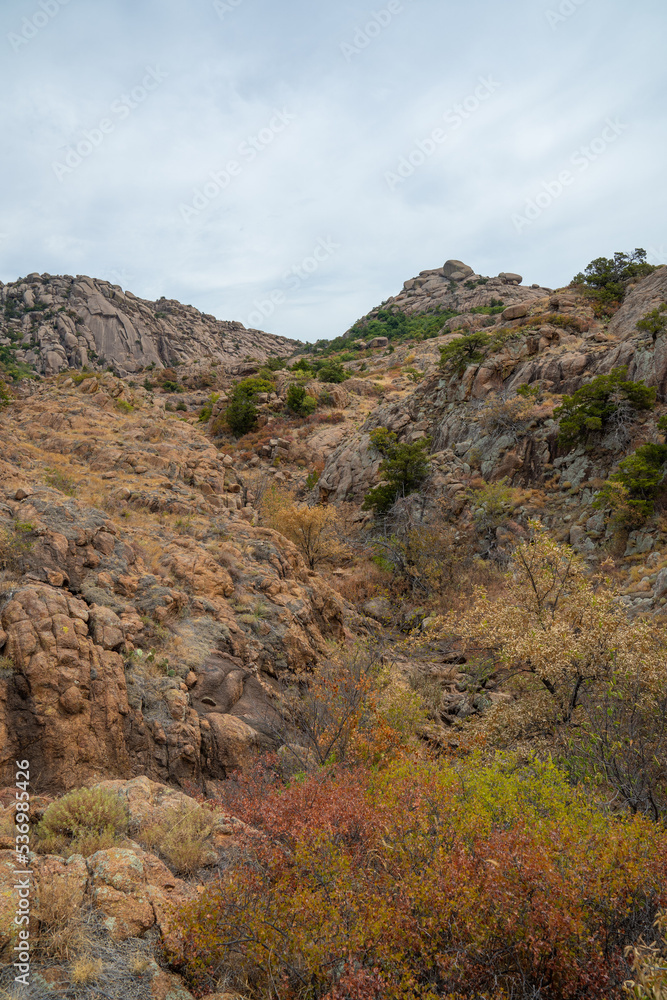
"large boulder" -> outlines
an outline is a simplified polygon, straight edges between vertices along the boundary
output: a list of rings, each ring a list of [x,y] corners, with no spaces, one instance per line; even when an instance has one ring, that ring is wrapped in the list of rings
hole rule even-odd
[[[445,278],[457,281],[467,278],[475,273],[473,269],[459,260],[452,259],[447,261],[443,267],[443,274]]]

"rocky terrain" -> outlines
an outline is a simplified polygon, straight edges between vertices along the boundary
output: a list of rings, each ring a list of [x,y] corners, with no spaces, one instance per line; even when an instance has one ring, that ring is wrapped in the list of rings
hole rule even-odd
[[[429,474],[408,504],[424,524],[441,516],[453,530],[474,534],[471,499],[475,490],[498,482],[514,493],[513,508],[501,524],[474,536],[472,559],[500,564],[535,518],[586,558],[591,569],[611,559],[620,600],[631,614],[661,619],[667,596],[667,523],[660,512],[640,528],[620,530],[592,502],[620,461],[643,443],[664,440],[657,421],[667,410],[667,337],[652,338],[636,327],[643,316],[667,302],[667,267],[631,284],[618,311],[601,317],[579,285],[553,291],[508,272],[486,278],[458,260],[421,274],[361,321],[361,329],[391,309],[412,316],[445,316],[434,335],[396,340],[350,332],[344,381],[326,382],[313,369],[272,371],[270,385],[255,396],[259,419],[253,430],[237,438],[224,428],[224,413],[239,378],[267,377],[267,358],[316,358],[299,343],[216,320],[171,300],[148,303],[106,282],[35,274],[0,289],[4,312],[0,327],[8,396],[0,411],[0,787],[0,953],[11,944],[14,833],[10,821],[16,760],[29,759],[36,819],[61,794],[81,786],[111,789],[127,804],[129,824],[124,841],[88,855],[31,854],[36,886],[66,885],[70,901],[87,914],[96,950],[111,971],[106,994],[189,1000],[190,995],[159,955],[180,945],[171,934],[170,904],[194,898],[208,878],[229,865],[242,824],[216,804],[202,840],[206,847],[198,868],[184,875],[142,839],[144,829],[184,810],[195,816],[220,795],[230,775],[248,768],[258,753],[285,744],[279,697],[288,685],[303,684],[336,647],[370,637],[391,649],[398,637],[385,577],[371,596],[373,518],[361,502],[378,480],[381,456],[370,435],[385,427],[404,445],[428,440]],[[656,406],[627,419],[594,446],[561,447],[555,410],[564,396],[619,367],[656,390]],[[273,486],[298,502],[335,508],[343,540],[335,556],[311,570],[302,547],[267,525],[264,499]],[[439,715],[422,737],[442,741],[452,724],[506,695],[489,687],[481,703],[469,687],[464,658],[440,649],[421,657],[418,667],[441,691]],[[34,986],[16,997],[72,996],[63,956],[42,962]],[[477,331],[489,335],[485,356],[455,371],[441,365],[440,350]],[[318,403],[314,413],[299,416],[285,405],[295,381]],[[411,653],[386,657],[404,678],[416,667]],[[127,979],[130,959],[141,972]]]
[[[160,369],[195,359],[205,359],[231,365],[249,356],[263,360],[270,355],[279,356],[293,353],[297,342],[247,329],[239,322],[223,322],[190,306],[163,298],[155,302],[144,301],[118,285],[81,275],[74,277],[32,273],[23,279],[0,286],[0,345],[4,361],[24,366],[43,375],[52,375],[67,368],[101,370],[110,366],[121,375],[128,375],[148,367]]]

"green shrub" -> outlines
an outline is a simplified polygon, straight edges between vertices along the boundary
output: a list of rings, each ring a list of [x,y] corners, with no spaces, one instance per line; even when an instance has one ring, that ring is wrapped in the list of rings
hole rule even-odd
[[[419,489],[430,470],[430,464],[427,457],[431,439],[427,438],[408,444],[399,444],[395,433],[389,431],[385,428],[377,428],[370,435],[372,444],[384,456],[379,468],[380,475],[384,481],[369,491],[365,496],[362,509],[367,510],[372,509],[377,514],[382,515],[387,513],[399,497],[406,496]]]
[[[584,286],[593,298],[599,314],[613,312],[623,300],[628,283],[635,278],[640,278],[652,273],[656,268],[646,262],[646,250],[637,247],[633,253],[616,252],[613,258],[600,257],[595,259],[582,271],[573,278],[572,284]]]
[[[650,334],[653,342],[657,341],[657,337],[667,332],[667,303],[663,303],[662,305],[645,315],[641,320],[637,322],[636,327],[639,331]]]
[[[564,395],[562,404],[554,410],[554,416],[560,416],[559,444],[566,446],[572,446],[588,440],[591,435],[602,433],[608,430],[613,418],[621,412],[636,410],[650,410],[655,406],[656,389],[647,387],[642,380],[635,382],[626,379],[627,367],[615,368],[609,375],[599,376],[580,388],[571,396]]]
[[[204,423],[209,421],[212,415],[214,405],[218,401],[220,394],[218,393],[213,393],[209,398],[202,408],[199,414],[198,421]]]
[[[477,332],[467,335],[463,335],[440,349],[440,360],[439,367],[444,370],[456,370],[460,375],[469,364],[478,364],[484,359],[484,350],[491,342],[491,337],[487,334]]]
[[[318,379],[324,382],[333,383],[341,383],[350,377],[348,373],[343,368],[340,362],[329,361],[324,363],[318,370],[317,375]]]
[[[311,362],[306,358],[301,358],[296,362],[292,365],[290,370],[293,372],[300,372],[309,373],[313,371],[313,366]]]
[[[294,383],[289,386],[286,399],[286,405],[289,410],[300,416],[306,416],[314,412],[317,406],[317,401],[314,397],[307,395],[304,386]]]
[[[498,299],[492,298],[489,305],[476,307],[470,309],[471,314],[478,314],[492,316],[499,314],[504,310],[505,306],[503,301]]]
[[[36,830],[40,853],[82,854],[86,855],[97,850],[108,848],[119,842],[128,825],[128,813],[127,806],[116,793],[108,789],[94,788],[82,788],[69,793],[49,806]]]
[[[174,393],[183,391],[183,387],[178,383],[172,380],[166,380],[162,382],[162,387],[163,391],[168,392]]]
[[[622,461],[617,472],[612,475],[599,492],[592,505],[597,509],[611,508],[612,519],[625,527],[639,527],[654,513],[655,501],[662,490],[665,477],[665,465],[667,461],[667,444],[656,444],[651,443],[640,446],[633,454]]]
[[[225,410],[224,421],[236,436],[241,436],[255,428],[258,420],[258,413],[255,401],[258,394],[271,392],[274,388],[274,383],[254,376],[237,382],[231,391],[229,404]],[[222,430],[221,422],[216,420],[212,429],[214,435]]]

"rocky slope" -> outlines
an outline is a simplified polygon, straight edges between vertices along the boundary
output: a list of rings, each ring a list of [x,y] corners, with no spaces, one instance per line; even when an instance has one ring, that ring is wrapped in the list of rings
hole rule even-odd
[[[32,273],[23,279],[0,286],[0,350],[3,361],[26,366],[43,375],[50,375],[69,368],[104,369],[110,365],[121,375],[128,375],[148,367],[160,368],[202,358],[232,365],[249,356],[263,360],[269,356],[290,355],[298,345],[294,341],[246,328],[238,322],[223,322],[190,306],[163,298],[155,302],[142,300],[118,285],[81,275],[74,277]]]
[[[330,385],[311,374],[276,371],[272,389],[258,396],[258,429],[236,440],[217,423],[234,380],[257,373],[268,354],[292,354],[299,345],[208,318],[175,302],[145,303],[101,281],[33,276],[2,288],[5,363],[33,365],[46,377],[16,384],[10,404],[0,407],[0,798],[0,953],[10,945],[14,876],[12,804],[16,760],[30,759],[34,817],[38,819],[54,796],[83,785],[112,789],[127,803],[130,824],[123,842],[88,856],[31,855],[39,914],[47,885],[62,885],[76,911],[86,913],[91,947],[104,966],[106,979],[73,989],[64,960],[42,963],[31,997],[122,995],[168,1000],[192,1000],[180,980],[155,961],[159,941],[175,950],[169,906],[195,898],[209,878],[227,868],[240,846],[240,826],[216,801],[230,772],[248,765],[258,750],[280,745],[285,732],[275,696],[328,657],[331,643],[379,634],[389,601],[351,598],[355,575],[370,573],[370,514],[361,510],[361,498],[378,480],[381,457],[370,441],[372,429],[387,426],[404,443],[431,437],[430,476],[412,500],[417,524],[434,516],[462,531],[471,527],[471,496],[486,483],[502,482],[516,489],[512,516],[485,538],[475,536],[474,560],[500,563],[534,517],[585,555],[592,568],[613,556],[613,571],[629,613],[661,616],[667,600],[667,521],[660,515],[636,532],[615,532],[591,503],[611,471],[642,442],[663,440],[656,421],[667,411],[667,340],[639,332],[637,320],[667,301],[667,267],[634,284],[613,319],[598,318],[580,288],[525,287],[519,274],[483,278],[458,260],[422,274],[382,306],[413,314],[447,313],[435,337],[392,342],[376,337],[344,362],[348,380]],[[657,407],[619,425],[593,448],[560,448],[554,410],[564,395],[619,365],[657,390]],[[287,538],[259,524],[260,499],[272,483],[290,489],[298,499],[334,504],[351,544],[334,568],[314,573]],[[418,666],[440,699],[438,739],[460,720],[509,695],[490,686],[480,695],[457,652],[433,651]],[[202,805],[184,792],[208,797],[212,817],[198,872],[186,878],[142,840],[146,827]],[[478,329],[490,335],[483,360],[459,370],[442,370],[439,349]],[[298,378],[319,404],[314,414],[299,418],[285,408],[288,389]],[[396,656],[394,666],[408,674],[415,662]],[[534,394],[518,397],[516,388],[528,385]],[[197,419],[205,404],[211,420]]]
[[[317,661],[327,639],[342,638],[355,616],[333,590],[307,569],[294,546],[277,533],[254,526],[253,496],[231,457],[215,449],[196,424],[164,411],[143,389],[133,390],[109,374],[74,384],[70,378],[45,384],[4,410],[0,419],[0,434],[7,445],[0,468],[0,560],[3,570],[0,638],[4,668],[0,676],[0,780],[9,781],[15,759],[29,755],[41,789],[67,788],[95,779],[139,774],[170,781],[221,779],[274,728],[269,697],[282,676],[294,676]]]

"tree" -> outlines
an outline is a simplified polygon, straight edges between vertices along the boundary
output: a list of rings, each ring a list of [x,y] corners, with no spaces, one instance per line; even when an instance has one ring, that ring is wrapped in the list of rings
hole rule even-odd
[[[613,312],[624,298],[628,284],[632,279],[644,277],[653,272],[656,268],[646,262],[646,250],[637,247],[633,253],[616,252],[613,258],[598,257],[594,260],[581,272],[574,277],[572,284],[585,286],[594,299],[599,312]]]
[[[487,334],[477,332],[467,335],[463,335],[440,349],[441,355],[439,365],[441,369],[455,369],[460,375],[469,364],[478,364],[484,359],[483,349],[491,343],[491,337]]]
[[[647,812],[655,818],[667,809],[667,633],[663,624],[629,618],[606,580],[591,581],[580,556],[550,538],[540,526],[533,523],[533,538],[516,546],[505,589],[494,601],[479,587],[474,605],[459,616],[452,614],[434,620],[426,634],[428,641],[459,638],[464,653],[484,666],[486,682],[507,686],[521,697],[518,701],[492,711],[481,724],[499,735],[517,737],[546,731],[560,733],[568,745],[570,764],[576,774],[602,779],[633,812]]]
[[[579,389],[572,396],[564,395],[562,404],[554,410],[554,416],[560,417],[559,444],[566,446],[572,446],[588,440],[591,435],[607,431],[615,423],[619,423],[633,415],[633,411],[653,409],[656,398],[656,389],[645,385],[642,380],[635,382],[626,379],[627,368],[623,366],[613,369],[609,375],[601,375]]]
[[[235,384],[231,392],[229,404],[225,411],[224,417],[227,424],[234,434],[240,436],[254,429],[258,419],[258,413],[255,401],[258,394],[271,392],[274,387],[273,383],[263,379],[250,377]],[[219,429],[216,422],[213,429],[214,433]]]
[[[662,305],[646,314],[642,319],[637,322],[636,326],[639,331],[649,333],[654,344],[658,336],[663,335],[667,330],[667,303],[663,303]]]
[[[341,383],[350,377],[343,367],[341,363],[330,361],[325,361],[318,371],[317,376],[320,381],[331,383]]]
[[[362,510],[373,509],[376,514],[386,514],[399,497],[406,496],[418,489],[431,471],[427,455],[430,444],[430,438],[425,438],[409,444],[400,444],[397,439],[397,435],[386,428],[377,428],[370,435],[372,445],[384,456],[378,471],[385,480],[365,494]]]
[[[260,512],[262,524],[280,532],[298,547],[311,570],[323,562],[334,562],[345,556],[345,548],[339,539],[340,525],[338,513],[334,507],[320,504],[310,507],[305,503],[297,503],[286,493],[272,486],[265,494],[262,500]]]
[[[597,509],[611,508],[613,520],[625,527],[636,528],[645,522],[654,512],[655,501],[662,489],[665,478],[665,465],[667,461],[667,444],[648,443],[639,447],[632,455],[620,462],[618,471],[612,475],[599,492],[592,504]]]
[[[286,399],[286,407],[294,413],[300,416],[306,416],[314,412],[317,406],[317,401],[315,397],[307,395],[305,387],[296,383],[292,383],[288,389]]]

